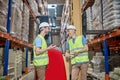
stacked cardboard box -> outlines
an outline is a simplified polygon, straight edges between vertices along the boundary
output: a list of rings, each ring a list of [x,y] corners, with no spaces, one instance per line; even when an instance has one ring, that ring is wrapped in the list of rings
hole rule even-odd
[[[120,80],[120,67],[116,67],[118,68],[114,68],[114,70],[110,72],[110,76],[111,80]]]
[[[87,30],[94,30],[96,28],[93,28],[93,18],[92,15],[93,17],[92,12],[93,14],[92,10],[93,12],[92,7],[89,7],[86,11],[87,23]],[[93,39],[95,35],[86,35],[86,39],[88,40],[92,40]],[[97,26],[96,25],[96,27],[97,27]]]
[[[93,26],[92,29],[95,30],[102,30],[102,23],[100,22],[102,22],[101,9],[101,0],[95,0],[95,2],[93,6],[92,7],[92,22]]]
[[[30,23],[29,26],[29,31],[28,42],[31,44],[33,44],[33,42],[36,36],[36,31],[37,33],[36,29],[37,25],[34,21],[32,17],[33,16],[30,16],[29,23]]]
[[[95,0],[94,4],[91,8],[90,6],[86,11],[87,21],[87,30],[102,30],[103,29],[102,26],[102,22],[101,9],[101,0]],[[94,38],[96,36],[94,35],[90,34],[92,35],[87,35],[87,39],[90,40]]]
[[[120,27],[120,0],[103,0],[103,20],[104,18],[103,23],[104,27],[106,30],[115,28]]]
[[[36,0],[28,0],[28,2],[31,7],[33,12],[34,12],[35,16],[38,16],[39,15],[38,10],[38,3],[37,5]]]
[[[0,76],[3,76],[3,58],[4,48],[0,48]]]
[[[96,35],[91,35],[93,34],[89,35],[86,35],[86,38],[89,42],[90,40],[91,42],[92,38],[93,40]]]
[[[46,0],[37,0],[38,7],[38,11],[40,14],[41,15],[48,15],[48,4]]]
[[[101,17],[102,13],[101,15],[102,10],[101,5],[101,0],[95,0],[95,2],[93,6],[92,5],[92,9],[91,13],[88,11],[90,11],[88,7],[87,12],[87,22],[88,30],[90,28],[93,30],[100,30],[105,29],[106,30],[113,29],[119,27],[120,27],[120,0],[103,0],[103,4],[102,2],[103,6],[103,28],[102,25],[102,15]],[[92,18],[92,22],[89,21],[90,18],[89,18],[91,15],[90,15],[92,12]],[[90,22],[92,24],[92,28],[90,26]]]
[[[10,49],[9,52],[10,53],[9,58],[9,64],[8,62],[9,65],[8,70],[8,74],[11,80],[14,78],[15,79],[16,79],[21,76],[22,76],[22,52],[23,51],[19,50]]]
[[[7,19],[8,7],[8,0],[0,0],[0,25],[1,27],[6,29]],[[0,30],[1,30],[1,29],[0,28]],[[6,30],[5,29],[5,31],[6,31]]]
[[[12,49],[9,50],[10,55],[9,56],[8,69],[8,73],[9,79],[15,79],[15,61],[16,51]]]
[[[26,68],[26,51],[25,49],[23,53],[22,51],[22,71],[24,72]],[[32,52],[28,51],[28,69],[31,64],[31,53]]]
[[[11,34],[15,35],[13,36],[19,39],[21,39],[21,34],[22,20],[22,14],[23,8],[23,4],[22,0],[13,0],[12,9],[11,22]]]
[[[93,25],[92,27],[93,24],[92,23],[92,8],[90,6],[86,11],[87,23],[87,30],[92,30]]]
[[[92,7],[91,6],[92,10],[91,12],[89,7],[86,11],[87,13],[87,29],[90,30],[104,30],[102,29],[107,30],[109,30],[120,27],[120,0],[103,0],[101,5],[101,0],[95,0],[95,1]],[[95,37],[92,35],[88,35],[87,37],[88,39],[92,39]],[[102,15],[101,17],[102,13],[102,9],[103,11],[103,28],[102,25]],[[103,4],[103,10],[101,7]]]
[[[32,15],[29,15],[29,29],[28,42],[32,44],[36,36],[37,30],[36,29],[37,25],[35,21],[33,19]],[[33,12],[34,12],[35,16],[39,16],[40,15],[38,11],[38,5],[40,5],[36,3],[36,0],[28,0],[28,2],[31,7]],[[39,1],[40,0],[38,0],[38,1]]]
[[[17,52],[15,56],[15,77],[18,78],[22,76],[22,51],[20,50],[15,51]]]
[[[94,58],[90,61],[93,63],[93,71],[94,73],[98,73],[103,72],[105,68],[104,63],[104,55],[103,57],[102,52],[97,52],[95,56],[92,57]]]
[[[22,23],[21,36],[22,40],[28,42],[29,28],[29,11],[28,7],[24,4],[23,5],[22,19]]]

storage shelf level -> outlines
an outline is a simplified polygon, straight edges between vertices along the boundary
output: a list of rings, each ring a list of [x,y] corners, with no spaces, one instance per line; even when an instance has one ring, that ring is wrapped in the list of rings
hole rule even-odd
[[[89,44],[94,44],[100,42],[104,40],[108,40],[107,39],[115,37],[120,35],[120,29],[116,29],[118,30],[115,30],[106,34],[101,35],[99,38],[94,39],[87,44],[91,45]]]
[[[0,37],[3,38],[4,38],[13,42],[21,45],[24,46],[31,48],[32,48],[34,47],[30,44],[28,44],[28,43],[23,41],[11,36],[11,35],[6,33],[0,32]]]

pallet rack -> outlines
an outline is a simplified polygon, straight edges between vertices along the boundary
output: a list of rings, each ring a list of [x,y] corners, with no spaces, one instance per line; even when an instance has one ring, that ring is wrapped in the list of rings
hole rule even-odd
[[[14,47],[19,48],[21,46],[32,48],[32,45],[27,43],[28,42],[25,42],[16,38],[11,36],[10,34],[6,33],[0,32],[0,38],[2,38],[10,41],[14,43],[10,45],[14,46],[12,47],[16,46]],[[2,42],[1,41],[0,46],[2,46],[6,43],[4,42]],[[18,46],[14,44],[19,44],[19,46]]]
[[[81,11],[82,10],[83,13],[89,6],[92,6],[94,2],[94,0],[86,0],[83,6],[82,7]]]
[[[89,42],[88,41],[88,45],[93,47],[93,48],[97,47],[97,49],[101,49],[100,48],[101,45],[97,43],[103,42],[102,43],[104,44],[102,44],[103,46],[105,61],[105,80],[110,80],[109,73],[108,59],[108,50],[110,49],[114,49],[119,50],[120,49],[119,45],[116,46],[115,44],[120,44],[120,40],[115,40],[111,42],[107,42],[109,41],[107,40],[115,37],[120,36],[120,29],[115,29],[117,30],[113,30],[109,32],[108,31],[105,35],[105,33],[100,35],[96,38],[94,39]],[[90,2],[95,0],[86,0],[86,1],[82,7],[81,11],[82,9],[82,13],[89,7],[93,4]],[[111,47],[112,45],[113,47],[114,48]],[[108,47],[109,45],[109,49]],[[95,45],[96,44],[98,45]]]
[[[28,71],[28,50],[32,49],[34,47],[32,45],[24,41],[23,41],[11,36],[10,34],[10,30],[11,18],[11,14],[12,4],[12,0],[9,0],[8,7],[8,11],[7,24],[7,28],[6,26],[7,30],[7,33],[1,32],[0,33],[0,40],[1,38],[0,42],[0,46],[5,46],[4,61],[4,67],[3,76],[6,76],[6,80],[10,79],[8,77],[8,63],[9,49],[10,46],[17,48],[21,48],[19,49],[23,48],[26,48],[26,67],[25,72],[27,75]],[[28,0],[23,0],[23,1],[27,6],[29,8],[30,14],[31,14],[33,18],[36,23],[39,23],[36,18],[33,11],[32,10],[30,6],[27,1]]]

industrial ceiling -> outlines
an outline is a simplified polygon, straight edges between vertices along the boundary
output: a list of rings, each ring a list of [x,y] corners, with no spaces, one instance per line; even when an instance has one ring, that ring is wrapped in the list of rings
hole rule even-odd
[[[48,2],[48,4],[64,4],[65,2],[65,0],[47,0]]]

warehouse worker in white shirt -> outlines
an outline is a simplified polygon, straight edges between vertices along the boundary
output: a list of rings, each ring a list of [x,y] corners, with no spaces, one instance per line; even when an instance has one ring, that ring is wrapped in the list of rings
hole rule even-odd
[[[49,62],[48,59],[48,50],[49,50],[56,47],[56,45],[51,44],[51,45],[47,47],[47,44],[45,39],[44,36],[48,34],[50,30],[50,25],[46,22],[42,22],[39,26],[39,33],[37,37],[35,39],[33,44],[34,48],[34,58],[33,62],[35,67],[35,71],[37,72],[38,80],[45,80],[45,74],[46,68]]]
[[[87,80],[87,71],[89,59],[88,58],[88,48],[87,44],[86,39],[84,36],[80,35],[81,36],[76,36],[76,29],[74,25],[70,25],[67,27],[67,31],[69,39],[66,46],[66,54],[65,52],[66,57],[69,57],[67,58],[71,57],[71,63],[72,69],[71,73],[72,77],[71,75],[72,80],[78,80],[79,76],[80,69],[81,71],[81,79],[79,80]]]

